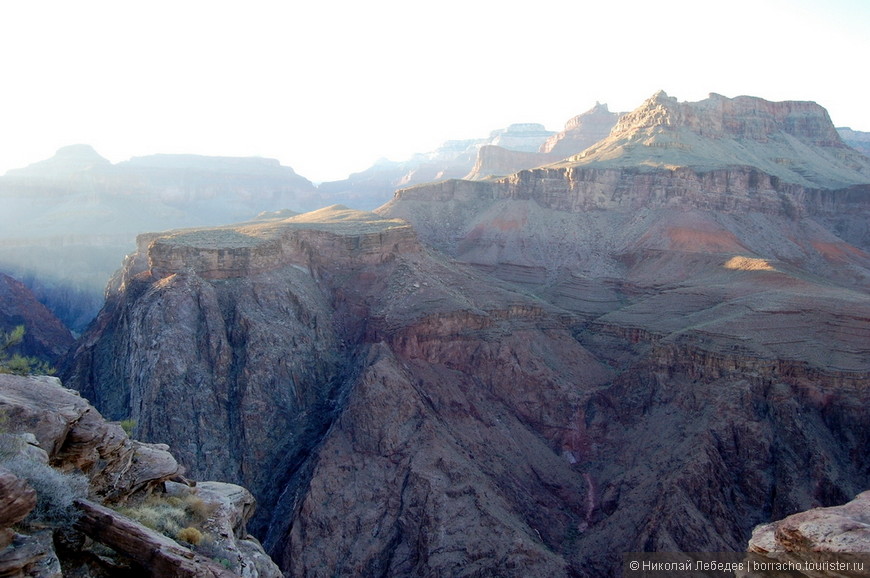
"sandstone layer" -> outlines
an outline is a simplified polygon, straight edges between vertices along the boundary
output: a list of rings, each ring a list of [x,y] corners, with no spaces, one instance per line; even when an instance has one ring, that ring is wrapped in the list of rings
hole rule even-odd
[[[870,561],[870,492],[863,492],[844,505],[813,509],[797,513],[775,522],[761,525],[754,529],[748,545],[749,557],[746,562],[747,573],[737,573],[739,577],[760,575],[752,569],[761,568],[768,575],[774,574],[776,568],[793,569],[788,575],[816,578],[866,576]]]

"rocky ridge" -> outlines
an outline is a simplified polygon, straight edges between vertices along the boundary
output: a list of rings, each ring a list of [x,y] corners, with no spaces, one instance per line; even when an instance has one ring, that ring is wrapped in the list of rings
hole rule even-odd
[[[618,121],[620,114],[610,112],[607,105],[596,102],[595,106],[587,112],[578,115],[567,121],[563,131],[550,137],[540,148],[538,152],[545,153],[563,159],[578,153],[609,136],[610,132]]]
[[[4,505],[0,533],[0,567],[5,575],[61,576],[73,574],[83,576],[124,575],[181,576],[277,576],[281,575],[256,541],[248,536],[245,527],[255,501],[242,487],[207,482],[201,489],[190,488],[191,482],[182,477],[183,469],[163,444],[147,444],[128,438],[119,424],[105,421],[92,406],[74,392],[61,387],[57,378],[0,375],[0,500]],[[229,567],[237,574],[206,556],[194,552],[108,507],[134,503],[149,494],[163,492],[172,479],[182,480],[175,493],[192,495],[210,510],[208,523],[214,528]],[[127,556],[108,556],[86,540],[85,534]]]
[[[383,159],[365,171],[350,175],[346,180],[321,183],[318,188],[336,202],[348,204],[360,209],[370,210],[386,202],[397,188],[454,178],[483,178],[492,174],[504,175],[529,166],[536,166],[534,159],[538,159],[540,164],[559,159],[537,154],[537,149],[554,134],[538,123],[515,123],[506,128],[492,131],[488,138],[448,141],[434,151],[417,154],[406,161],[397,162]]]
[[[574,117],[567,122],[563,131],[552,135],[535,151],[518,149],[510,150],[495,143],[480,147],[475,165],[464,178],[470,180],[479,180],[508,175],[524,170],[558,161],[578,153],[608,136],[620,115],[616,113],[610,113],[606,105],[596,103],[595,107],[584,113]]]
[[[747,548],[751,556],[748,562],[748,568],[776,568],[778,564],[786,568],[796,568],[796,575],[818,578],[830,576],[860,577],[866,575],[867,566],[870,562],[870,510],[870,492],[863,492],[846,504],[824,508],[818,508],[794,514],[784,519],[757,527],[753,532]]]

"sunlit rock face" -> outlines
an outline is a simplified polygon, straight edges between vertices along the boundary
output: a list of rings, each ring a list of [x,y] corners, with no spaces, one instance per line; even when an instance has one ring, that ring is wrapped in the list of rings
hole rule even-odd
[[[286,575],[616,575],[624,550],[712,551],[743,550],[754,526],[815,506],[840,504],[868,487],[870,340],[870,258],[859,221],[869,208],[865,164],[829,136],[816,105],[748,100],[680,103],[659,93],[636,112],[637,120],[571,160],[492,181],[448,181],[400,190],[392,202],[372,214],[339,207],[223,227],[146,235],[113,283],[107,306],[81,341],[65,372],[66,379],[109,415],[135,416],[146,439],[160,436],[192,471],[250,486],[263,507],[252,525]],[[705,136],[699,131],[729,110],[746,120],[754,101],[766,131],[752,125]],[[775,160],[744,152],[764,139]]]

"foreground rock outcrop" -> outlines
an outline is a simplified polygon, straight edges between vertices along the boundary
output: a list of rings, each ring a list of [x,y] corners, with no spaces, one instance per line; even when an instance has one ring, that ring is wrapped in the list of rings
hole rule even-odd
[[[788,552],[796,553],[807,552],[853,553],[866,552],[870,553],[870,492],[863,492],[844,505],[813,509],[805,512],[796,513],[781,520],[756,527],[749,542],[748,551],[757,554]]]
[[[846,504],[797,513],[772,523],[761,525],[754,529],[748,545],[750,556],[746,563],[747,573],[738,573],[737,576],[778,575],[804,576],[819,578],[832,576],[857,577],[866,576],[870,565],[870,492],[863,492]]]
[[[161,576],[281,576],[276,567],[244,529],[254,507],[253,497],[241,487],[206,482],[201,492],[181,475],[184,471],[164,445],[143,443],[129,439],[119,424],[106,422],[92,406],[74,392],[61,387],[57,379],[0,375],[0,503],[3,507],[0,517],[0,567],[4,575],[51,576],[72,575],[87,576],[138,575]],[[162,508],[159,516],[184,518],[182,510],[169,508],[171,500],[162,498],[171,479],[183,480],[172,493],[178,501],[200,508],[204,514],[200,521],[203,531],[213,531],[215,536],[191,551],[191,544],[200,544],[202,531],[189,529],[188,533],[201,536],[184,545],[143,525],[150,522],[131,518],[118,511],[122,506],[144,519],[143,499],[151,510]],[[113,549],[117,554],[102,553],[85,536]],[[217,552],[226,555],[220,561],[213,558]]]

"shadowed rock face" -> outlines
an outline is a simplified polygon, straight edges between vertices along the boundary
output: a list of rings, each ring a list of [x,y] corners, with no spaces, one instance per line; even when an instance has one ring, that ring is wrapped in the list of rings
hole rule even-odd
[[[834,228],[844,211],[867,214],[862,168],[803,175],[806,180],[838,179],[842,188],[811,187],[753,167],[711,159],[702,167],[678,162],[680,155],[635,168],[577,160],[491,182],[452,181],[404,190],[376,215],[334,207],[313,213],[221,228],[141,236],[139,249],[113,283],[109,302],[70,360],[65,379],[111,416],[134,416],[144,439],[168,440],[178,458],[198,476],[219,477],[250,486],[262,506],[254,527],[288,575],[609,575],[617,573],[624,550],[741,551],[754,526],[813,506],[841,504],[870,483],[867,404],[870,259],[856,219]],[[805,122],[817,164],[825,132]],[[774,102],[759,109],[774,120],[782,117]],[[625,131],[617,148],[638,139]],[[673,104],[659,94],[651,108]]]

